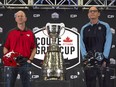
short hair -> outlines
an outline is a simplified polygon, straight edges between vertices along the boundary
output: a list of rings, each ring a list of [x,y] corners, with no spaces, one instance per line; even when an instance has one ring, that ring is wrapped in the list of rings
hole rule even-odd
[[[16,18],[17,13],[22,12],[25,16],[26,18],[26,15],[24,11],[20,10],[14,14],[14,18]]]
[[[95,7],[98,11],[99,13],[100,11],[100,9],[99,8],[95,6],[91,6],[90,8],[89,6],[89,11],[91,7]]]

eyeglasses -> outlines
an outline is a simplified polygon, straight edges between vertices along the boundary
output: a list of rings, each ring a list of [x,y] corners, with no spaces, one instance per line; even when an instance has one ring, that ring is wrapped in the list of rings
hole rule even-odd
[[[95,13],[99,11],[97,10],[89,10],[89,14],[90,13],[94,12]]]

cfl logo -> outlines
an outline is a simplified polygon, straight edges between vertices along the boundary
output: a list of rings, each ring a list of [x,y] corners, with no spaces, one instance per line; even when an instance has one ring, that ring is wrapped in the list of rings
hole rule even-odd
[[[112,15],[107,15],[107,18],[114,18],[116,16]]]

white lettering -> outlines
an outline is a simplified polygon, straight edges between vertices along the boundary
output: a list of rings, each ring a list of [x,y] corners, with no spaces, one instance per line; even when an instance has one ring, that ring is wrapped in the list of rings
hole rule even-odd
[[[79,77],[76,75],[70,75],[70,79],[75,79]]]
[[[114,18],[116,16],[112,15],[107,15],[107,18]]]
[[[33,14],[33,17],[40,17],[40,14]]]

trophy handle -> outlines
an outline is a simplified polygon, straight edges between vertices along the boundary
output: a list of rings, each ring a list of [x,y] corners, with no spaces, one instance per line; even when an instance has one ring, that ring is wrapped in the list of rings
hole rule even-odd
[[[48,35],[43,31],[45,30],[42,31],[44,34],[45,35],[48,37],[50,35]],[[44,28],[47,32],[46,27],[44,27],[43,26],[43,30]]]
[[[63,30],[63,33],[59,35],[62,36],[65,33],[65,28],[67,28],[65,27],[64,23],[59,23],[59,25],[61,25],[61,30],[60,31]],[[46,35],[46,36],[50,36],[48,35],[48,30],[46,29],[46,26],[51,25],[52,23],[47,23],[46,26],[42,28],[45,29],[47,32],[46,34],[45,31],[43,30],[44,35]],[[56,24],[57,25],[57,24]],[[63,30],[64,29],[64,30]]]
[[[65,32],[65,27],[61,27],[61,30],[64,29],[62,35],[61,33],[60,38]]]

